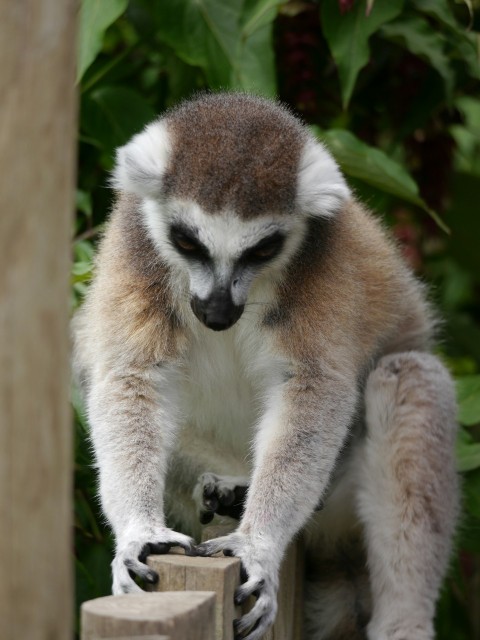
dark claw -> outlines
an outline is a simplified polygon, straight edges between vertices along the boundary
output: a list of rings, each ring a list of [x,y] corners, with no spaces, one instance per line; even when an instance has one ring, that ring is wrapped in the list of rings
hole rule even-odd
[[[203,495],[204,499],[207,499],[215,494],[216,489],[214,484],[209,484],[211,485],[205,485],[203,489]]]
[[[145,579],[151,584],[157,584],[159,580],[159,576],[158,576],[157,572],[156,572],[152,570],[145,576]]]
[[[209,510],[214,512],[218,509],[219,505],[219,502],[217,496],[213,495],[207,498],[204,498],[204,504]]]
[[[165,554],[169,552],[172,546],[175,546],[175,543],[151,543],[150,546],[151,550],[151,554],[156,554],[160,555]]]
[[[204,525],[209,523],[213,520],[214,516],[215,515],[213,511],[204,511],[202,512],[201,512],[199,517],[200,521],[201,524]]]
[[[219,501],[221,505],[225,507],[229,507],[234,503],[235,499],[235,494],[233,490],[229,490],[228,492],[220,496],[219,497]]]
[[[192,545],[191,547],[185,548],[185,554],[186,556],[195,557],[198,555],[196,549],[196,547]]]
[[[263,579],[258,582],[254,591],[247,591],[241,586],[236,589],[234,597],[234,601],[236,605],[242,604],[252,595],[258,598],[265,583]]]
[[[242,604],[249,598],[250,594],[240,590],[241,589],[237,589],[235,593],[234,599],[234,603],[237,605],[241,605]]]
[[[209,556],[212,552],[209,545],[202,543],[194,548],[197,556]]]
[[[243,564],[244,563],[241,563],[240,572],[240,578],[242,584],[248,580],[248,574]]]
[[[170,549],[175,544],[171,543],[147,543],[142,549],[139,555],[139,560],[144,563],[149,555],[160,555],[168,553]]]
[[[233,551],[230,549],[223,549],[223,555],[229,557],[233,557],[234,555]]]

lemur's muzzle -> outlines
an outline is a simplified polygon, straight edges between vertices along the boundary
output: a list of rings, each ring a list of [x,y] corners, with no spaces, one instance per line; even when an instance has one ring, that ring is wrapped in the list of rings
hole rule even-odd
[[[244,310],[244,305],[235,305],[228,290],[222,289],[213,292],[209,298],[205,299],[201,299],[195,296],[191,300],[191,308],[198,319],[207,327],[215,331],[222,331],[227,329],[234,325],[241,316]]]

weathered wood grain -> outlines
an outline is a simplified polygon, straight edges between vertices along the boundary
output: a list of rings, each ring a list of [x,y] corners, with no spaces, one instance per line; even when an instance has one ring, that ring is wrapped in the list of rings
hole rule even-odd
[[[100,598],[84,603],[81,609],[81,640],[93,640],[123,638],[148,640],[148,638],[174,640],[210,640],[214,639],[215,601],[215,594],[210,592],[195,591],[183,591],[185,592],[133,594]]]
[[[68,336],[70,241],[72,225],[76,137],[75,56],[75,0],[0,0],[0,403],[0,639],[5,640],[64,640],[72,636],[71,521],[72,434],[69,407],[69,341]]]

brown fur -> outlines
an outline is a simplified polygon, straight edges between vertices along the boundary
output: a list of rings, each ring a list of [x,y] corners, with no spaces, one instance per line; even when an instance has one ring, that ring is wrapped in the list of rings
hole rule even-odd
[[[196,201],[208,213],[215,213],[227,208],[233,208],[239,216],[248,219],[264,213],[288,213],[293,211],[296,189],[297,166],[306,137],[306,133],[298,121],[288,111],[273,103],[262,99],[240,94],[220,94],[205,96],[192,102],[186,103],[166,117],[167,127],[172,136],[173,150],[164,180],[164,192],[168,197],[187,198]]]
[[[312,352],[321,353],[324,359],[335,358],[336,367],[342,364],[338,359],[345,355],[344,366],[356,369],[368,365],[371,358],[391,350],[426,349],[430,343],[432,327],[432,315],[423,297],[421,285],[413,277],[405,265],[393,243],[388,240],[380,223],[355,201],[351,201],[335,218],[325,221],[314,221],[301,256],[295,263],[281,287],[278,306],[282,311],[282,319],[278,327],[278,340],[282,349],[297,361],[310,362]]]
[[[80,346],[82,339],[93,348],[106,348],[111,354],[121,352],[131,362],[139,365],[158,363],[175,358],[184,343],[184,333],[174,309],[168,283],[168,267],[161,261],[139,218],[139,199],[123,194],[119,198],[100,246],[96,263],[96,278],[91,288],[85,304],[78,314],[75,322],[80,332],[77,342]]]

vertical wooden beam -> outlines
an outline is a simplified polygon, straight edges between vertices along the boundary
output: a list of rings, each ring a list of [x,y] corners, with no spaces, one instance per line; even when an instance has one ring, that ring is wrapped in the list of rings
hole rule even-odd
[[[74,84],[75,0],[0,0],[0,574],[0,637],[4,640],[64,640],[71,637],[72,625],[71,544],[71,429],[69,408],[68,321],[70,242],[73,203],[76,107]]]
[[[211,640],[233,640],[233,619],[245,614],[255,603],[255,598],[251,598],[241,607],[234,607],[234,593],[240,582],[240,562],[237,558],[219,556],[206,558],[186,556],[182,550],[174,548],[169,554],[148,556],[147,562],[159,575],[159,584],[149,588],[164,592],[189,590],[214,591],[216,595],[216,619],[215,634]],[[278,599],[278,611],[274,626],[264,635],[263,640],[298,640],[303,637],[303,584],[304,576],[303,545],[300,539],[291,544],[283,561],[280,576]],[[229,534],[234,527],[230,524],[206,526],[201,534],[203,540]]]

